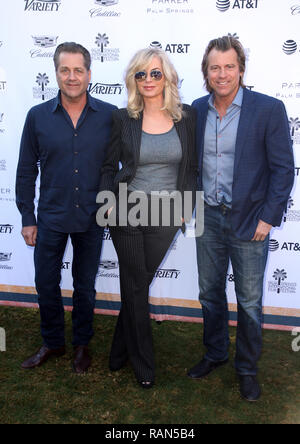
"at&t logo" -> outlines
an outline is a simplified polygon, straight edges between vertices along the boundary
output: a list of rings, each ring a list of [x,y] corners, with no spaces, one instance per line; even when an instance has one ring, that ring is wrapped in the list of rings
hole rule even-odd
[[[173,44],[167,44],[165,48],[165,52],[168,52],[172,54],[178,53],[179,54],[184,54],[188,53],[189,49],[191,45],[182,43],[177,44],[171,43]],[[161,43],[157,41],[153,41],[150,45],[150,48],[156,48],[163,49],[163,47]]]
[[[296,41],[289,39],[284,42],[282,48],[283,52],[288,55],[292,55],[292,54],[296,53],[296,52],[298,48]]]
[[[216,0],[216,5],[217,9],[221,12],[225,12],[229,10],[230,8],[233,9],[257,9],[258,7],[258,0],[232,0],[234,1],[226,0]]]

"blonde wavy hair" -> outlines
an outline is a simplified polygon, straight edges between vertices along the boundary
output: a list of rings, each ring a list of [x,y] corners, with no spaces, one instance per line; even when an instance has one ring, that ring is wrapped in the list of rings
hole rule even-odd
[[[158,57],[161,61],[163,73],[165,78],[164,99],[162,110],[166,110],[174,121],[177,122],[181,120],[183,113],[181,100],[179,95],[178,86],[179,79],[177,72],[166,54],[163,50],[156,48],[146,48],[138,51],[131,60],[126,71],[125,79],[128,95],[128,100],[127,109],[130,116],[135,119],[138,119],[144,108],[144,103],[143,98],[140,94],[137,87],[135,77],[135,73],[142,70],[145,70],[154,57]]]

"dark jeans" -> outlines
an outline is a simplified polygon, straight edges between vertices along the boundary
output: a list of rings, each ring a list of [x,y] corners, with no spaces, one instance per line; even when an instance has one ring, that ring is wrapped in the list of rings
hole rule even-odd
[[[205,205],[204,233],[202,237],[197,238],[197,252],[199,276],[200,301],[202,305],[204,324],[204,344],[207,349],[206,358],[212,361],[220,361],[228,358],[229,335],[228,330],[228,309],[226,295],[226,278],[230,259],[232,263],[237,301],[238,318],[235,365],[238,374],[245,375],[255,375],[257,371],[257,362],[260,356],[262,339],[261,334],[263,283],[268,250],[268,236],[263,242],[253,241],[244,241],[236,238],[231,228],[231,211],[220,207],[213,207]]]
[[[41,332],[45,345],[51,349],[59,348],[65,344],[64,329],[64,310],[60,286],[62,262],[69,235],[73,246],[73,256],[72,271],[74,292],[73,293],[73,309],[72,313],[73,335],[73,346],[88,344],[93,335],[93,316],[95,304],[95,280],[99,265],[103,234],[103,229],[95,224],[88,231],[68,234],[54,231],[39,222],[37,240],[34,254],[35,272],[35,280],[41,319]]]

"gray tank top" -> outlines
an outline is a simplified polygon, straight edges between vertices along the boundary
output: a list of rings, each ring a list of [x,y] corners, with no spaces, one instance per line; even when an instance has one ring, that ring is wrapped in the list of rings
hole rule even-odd
[[[152,191],[161,191],[165,190],[171,192],[177,190],[177,183],[179,167],[182,157],[182,151],[181,144],[175,126],[173,126],[171,130],[162,134],[150,134],[142,131],[140,154],[139,162],[135,176],[128,186],[128,191],[142,191],[150,195]]]

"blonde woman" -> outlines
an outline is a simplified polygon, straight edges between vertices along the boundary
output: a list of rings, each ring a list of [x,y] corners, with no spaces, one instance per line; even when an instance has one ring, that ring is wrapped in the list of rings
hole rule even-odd
[[[128,94],[128,104],[126,109],[116,110],[113,116],[113,125],[111,143],[101,173],[101,190],[111,190],[117,195],[120,183],[127,184],[129,194],[135,191],[142,192],[148,197],[154,192],[196,190],[197,162],[195,146],[195,115],[191,107],[181,104],[178,89],[178,75],[164,51],[156,49],[144,49],[137,52],[129,64],[126,74],[126,83]],[[150,284],[172,241],[179,228],[174,219],[174,208],[171,204],[171,223],[165,227],[160,217],[158,226],[151,226],[151,207],[149,198],[148,211],[148,223],[135,226],[128,224],[118,224],[110,227],[111,236],[119,259],[121,299],[121,308],[116,327],[110,355],[110,370],[116,371],[122,368],[129,359],[134,370],[138,383],[144,388],[150,388],[154,385],[155,371],[154,356],[148,298]],[[128,212],[133,207],[129,203]]]

